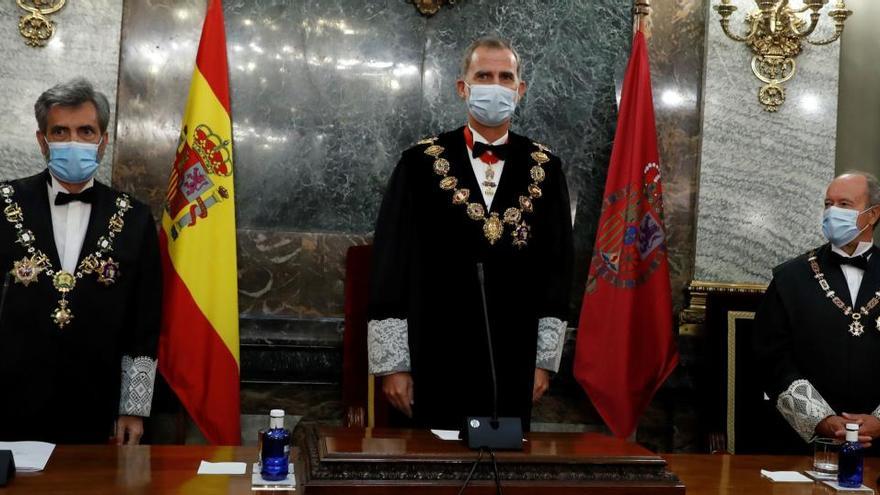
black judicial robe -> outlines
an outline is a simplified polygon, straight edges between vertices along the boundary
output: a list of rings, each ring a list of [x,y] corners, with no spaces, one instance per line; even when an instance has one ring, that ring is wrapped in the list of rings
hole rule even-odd
[[[125,213],[123,230],[117,236],[111,256],[120,266],[116,282],[108,286],[99,283],[94,273],[79,279],[67,298],[75,318],[60,330],[50,316],[60,298],[49,277],[42,273],[37,281],[25,286],[11,279],[0,321],[0,441],[19,440],[41,440],[62,443],[106,443],[119,413],[122,356],[155,358],[161,310],[161,270],[155,222],[147,206],[131,199],[132,208]],[[19,203],[24,216],[24,226],[32,231],[36,238],[35,246],[50,258],[54,270],[61,267],[55,245],[47,189],[48,172],[10,182],[15,191],[13,199]],[[95,180],[95,196],[79,261],[96,250],[98,239],[107,235],[109,218],[117,211],[115,202],[122,194]],[[0,269],[4,275],[27,253],[16,240],[15,228],[0,215]]]
[[[835,306],[820,287],[808,262],[809,252],[774,268],[772,280],[756,315],[755,347],[765,378],[765,391],[775,404],[779,395],[798,379],[807,379],[837,413],[871,414],[880,404],[880,331],[876,322],[880,315],[880,305],[860,320],[864,327],[864,333],[856,338],[847,331],[852,319]],[[831,247],[828,243],[816,250],[817,262],[831,288],[845,303],[858,309],[865,305],[880,288],[880,257],[875,246],[858,292],[856,304],[852,304],[846,280],[839,265],[830,259]]]
[[[481,261],[484,265],[489,320],[493,334],[501,416],[522,416],[524,429],[529,427],[539,318],[552,317],[567,321],[572,263],[572,225],[567,187],[559,159],[548,152],[550,161],[544,165],[546,178],[540,185],[543,195],[534,201],[534,212],[522,214],[532,231],[526,247],[518,248],[512,244],[511,227],[506,225],[503,237],[492,246],[483,233],[483,222],[470,219],[463,205],[452,204],[452,192],[439,188],[440,177],[432,169],[434,158],[424,153],[430,144],[421,144],[405,151],[392,175],[380,210],[375,233],[374,263],[371,279],[370,320],[407,319],[414,392],[414,426],[460,429],[467,415],[491,415],[492,405],[491,375],[476,264]],[[508,140],[510,147],[490,211],[502,216],[507,208],[518,206],[520,195],[529,196],[530,170],[535,164],[529,156],[540,149],[529,139],[511,132]],[[434,143],[446,149],[441,156],[450,162],[449,176],[458,178],[458,187],[470,190],[470,201],[485,205],[469,158],[462,128],[440,135]]]

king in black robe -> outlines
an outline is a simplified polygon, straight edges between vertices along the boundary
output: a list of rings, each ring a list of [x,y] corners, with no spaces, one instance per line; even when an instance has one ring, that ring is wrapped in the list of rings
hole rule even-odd
[[[807,441],[814,436],[816,425],[827,416],[846,413],[880,415],[880,305],[859,320],[864,332],[857,336],[849,332],[853,319],[835,305],[820,284],[809,263],[810,252],[776,267],[773,272],[773,277],[756,316],[755,346],[765,378],[765,391],[781,413],[803,440]],[[847,283],[839,264],[833,261],[830,243],[814,251],[819,268],[831,290],[847,305],[858,310],[867,304],[880,288],[880,257],[873,246],[854,306],[851,300]]]
[[[9,275],[16,262],[32,255],[21,241],[16,224],[0,216],[0,276],[6,277],[5,302],[0,319],[0,441],[41,440],[59,443],[106,443],[113,434],[113,423],[119,415],[149,416],[156,368],[156,351],[161,313],[161,270],[155,222],[147,206],[125,196],[129,208],[122,216],[124,224],[119,232],[110,237],[109,221],[118,210],[123,194],[95,181],[93,202],[78,267],[85,257],[96,252],[101,239],[112,240],[112,250],[101,256],[118,263],[114,274],[104,270],[105,284],[99,281],[98,273],[83,274],[66,297],[73,318],[60,329],[51,316],[59,304],[60,294],[45,270],[26,286]],[[0,184],[0,199],[3,209],[17,203],[23,216],[22,227],[35,237],[34,248],[45,254],[56,273],[61,267],[54,239],[47,186],[48,171],[35,176]],[[4,185],[15,191],[9,197],[3,197]]]
[[[509,132],[507,157],[488,213],[468,155],[463,127],[405,150],[391,178],[377,220],[371,288],[369,346],[371,374],[411,371],[413,379],[413,421],[419,427],[461,429],[466,416],[492,414],[492,386],[485,327],[476,264],[484,263],[488,313],[498,378],[499,415],[522,417],[524,430],[529,428],[535,367],[557,371],[564,337],[571,281],[572,241],[570,205],[566,182],[558,158],[528,138]],[[483,220],[496,214],[504,227],[500,237],[491,244],[486,232],[498,232]],[[502,223],[506,216],[516,217],[516,208],[523,208],[519,222]],[[470,196],[462,200],[466,189]]]

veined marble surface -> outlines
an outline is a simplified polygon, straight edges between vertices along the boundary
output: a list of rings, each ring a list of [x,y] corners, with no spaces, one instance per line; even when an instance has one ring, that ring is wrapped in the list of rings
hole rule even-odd
[[[750,71],[751,53],[744,44],[735,42],[722,33],[715,10],[708,13],[708,49],[706,64],[702,151],[696,244],[695,279],[718,282],[769,282],[774,266],[824,242],[821,232],[821,218],[825,188],[834,175],[837,110],[839,43],[823,46],[806,45],[797,59],[797,74],[786,83],[786,100],[777,113],[766,113],[756,99],[761,83]],[[752,0],[733,0],[739,8],[730,24],[738,33],[743,33],[745,9]],[[823,12],[818,37],[829,35],[830,20]]]
[[[365,242],[373,227],[386,182],[402,151],[424,137],[464,124],[465,106],[455,93],[461,55],[473,38],[492,33],[510,37],[521,53],[528,91],[516,114],[513,129],[548,145],[563,158],[572,194],[581,271],[586,271],[616,122],[614,80],[621,75],[629,49],[629,0],[579,0],[569,2],[474,0],[444,8],[434,18],[421,17],[412,5],[398,0],[307,0],[299,2],[226,0],[224,4],[232,94],[238,210],[241,307],[246,314],[282,317],[341,317],[344,252],[350,245]],[[149,201],[159,213],[187,94],[205,6],[204,0],[125,2],[120,73],[120,141],[113,184]],[[580,289],[572,302],[573,313],[580,309]]]
[[[0,104],[5,116],[0,122],[0,133],[3,137],[3,144],[0,148],[0,179],[7,180],[31,175],[44,169],[46,165],[35,137],[37,129],[33,106],[40,94],[53,85],[80,76],[90,79],[96,89],[107,96],[111,105],[111,120],[108,127],[110,138],[97,178],[105,183],[110,184],[115,138],[116,91],[119,62],[119,44],[123,3],[119,0],[77,0],[70,2],[59,12],[48,17],[56,23],[55,33],[46,46],[41,48],[27,46],[18,29],[19,18],[27,12],[16,5],[15,1],[0,2],[0,79],[3,83],[0,92]]]

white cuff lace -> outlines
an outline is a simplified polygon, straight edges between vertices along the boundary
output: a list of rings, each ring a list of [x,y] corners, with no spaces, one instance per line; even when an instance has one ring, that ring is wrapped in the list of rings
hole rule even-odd
[[[551,317],[539,318],[538,329],[538,336],[536,360],[536,367],[556,373],[559,369],[561,362],[567,327],[567,323],[557,318]]]
[[[398,372],[407,372],[411,369],[408,339],[408,329],[407,320],[391,318],[382,320],[371,320],[368,324],[368,372],[375,375],[385,375]]]
[[[880,419],[880,405],[878,405],[878,407],[870,414],[877,418]]]
[[[805,379],[795,380],[783,393],[778,396],[776,407],[787,421],[801,437],[805,441],[809,442],[814,435],[817,424],[827,417],[836,413],[814,387]]]
[[[125,355],[122,359],[121,365],[122,371],[119,411],[119,415],[148,417],[150,415],[157,365],[157,361],[149,357],[143,356],[135,358]]]

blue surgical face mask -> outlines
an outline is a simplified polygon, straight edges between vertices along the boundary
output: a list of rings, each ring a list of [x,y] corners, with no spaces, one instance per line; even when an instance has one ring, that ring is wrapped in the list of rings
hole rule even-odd
[[[873,207],[860,212],[856,210],[848,209],[835,206],[831,206],[825,209],[823,216],[823,233],[828,240],[835,246],[840,248],[848,244],[858,237],[870,225],[866,225],[863,229],[858,229],[857,222],[859,215],[872,209]]]
[[[512,117],[515,110],[518,96],[517,92],[509,88],[497,84],[485,85],[470,85],[465,83],[469,90],[467,102],[469,112],[479,123],[489,127],[497,127]]]
[[[86,143],[74,141],[60,142],[46,142],[49,150],[48,167],[53,176],[64,182],[75,184],[86,182],[95,176],[99,164],[98,150],[103,138],[97,143]]]

